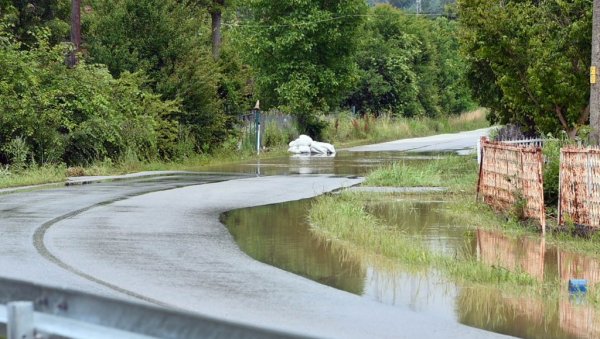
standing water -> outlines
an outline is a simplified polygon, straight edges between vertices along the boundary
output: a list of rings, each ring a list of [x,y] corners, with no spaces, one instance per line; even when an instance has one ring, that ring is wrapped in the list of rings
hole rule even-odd
[[[600,314],[580,298],[556,298],[550,300],[498,289],[491,285],[462,286],[454,283],[437,271],[415,272],[399,266],[376,265],[352,256],[313,235],[307,221],[307,213],[313,200],[303,200],[294,202],[236,210],[223,214],[222,220],[242,250],[257,260],[336,288],[387,304],[404,307],[439,318],[451,319],[470,326],[524,338],[565,338],[600,337]],[[399,200],[372,203],[365,207],[372,214],[409,235],[419,238],[430,250],[450,256],[465,252],[482,262],[500,269],[525,272],[539,280],[565,282],[570,278],[587,278],[592,286],[600,280],[600,262],[594,258],[573,254],[548,246],[538,238],[521,237],[516,239],[494,232],[469,228],[455,224],[447,212],[445,201],[415,201]],[[228,171],[251,171],[259,168],[269,174],[325,173],[358,175],[389,161],[420,161],[428,157],[407,158],[398,153],[378,154],[345,154],[338,158],[270,160],[267,166],[240,165]]]

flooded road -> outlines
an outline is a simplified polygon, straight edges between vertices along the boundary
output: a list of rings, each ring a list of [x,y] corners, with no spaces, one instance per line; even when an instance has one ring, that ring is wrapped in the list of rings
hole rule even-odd
[[[283,156],[277,158],[207,167],[207,169],[214,172],[231,173],[238,173],[260,175],[302,175],[315,174],[338,175],[346,176],[353,175],[363,175],[383,165],[401,161],[426,161],[439,158],[443,153],[435,154],[436,153],[422,154],[417,153],[409,154],[394,152],[356,152],[342,151],[334,155],[323,156],[317,155],[310,156],[306,155],[297,155]]]
[[[242,250],[257,260],[336,288],[359,295],[363,298],[398,307],[408,307],[417,312],[487,330],[524,338],[583,338],[600,336],[600,315],[582,299],[569,298],[563,294],[552,301],[524,296],[515,291],[502,291],[492,286],[471,286],[467,288],[456,284],[437,272],[407,270],[401,266],[379,265],[351,256],[311,233],[307,220],[307,212],[313,200],[293,202],[238,210],[225,213],[221,218]],[[495,268],[527,273],[537,279],[551,283],[561,281],[561,289],[566,290],[566,282],[571,278],[587,279],[591,287],[600,281],[600,260],[567,252],[546,245],[543,239],[530,237],[513,238],[500,233],[466,227],[456,224],[447,212],[447,203],[424,196],[416,200],[397,199],[390,201],[376,201],[365,206],[367,211],[405,234],[419,239],[432,251],[450,256],[460,255],[474,258]]]
[[[138,178],[80,186],[58,187],[0,194],[0,268],[4,276],[36,283],[62,286],[112,297],[124,298],[211,316],[224,320],[318,337],[338,338],[431,337],[495,338],[501,335],[463,325],[446,316],[452,304],[434,301],[425,304],[413,296],[423,289],[422,279],[432,279],[433,274],[417,276],[399,271],[391,275],[406,277],[399,285],[386,273],[361,262],[335,254],[327,243],[312,256],[304,245],[315,243],[310,237],[299,236],[306,244],[295,246],[296,238],[287,243],[274,240],[271,247],[247,240],[248,246],[258,250],[264,258],[277,260],[279,249],[293,248],[296,254],[290,255],[281,250],[292,273],[252,259],[241,250],[232,237],[240,237],[224,228],[218,218],[227,211],[266,205],[277,211],[280,203],[305,199],[360,183],[356,176],[386,161],[426,161],[428,156],[389,153],[361,155],[339,153],[336,159],[298,159],[286,157],[257,164],[239,165],[213,173]],[[406,286],[415,286],[411,293],[388,293],[390,284],[404,291]],[[326,264],[317,267],[298,259],[303,256],[321,264],[322,257],[328,257]],[[433,289],[441,280],[431,280],[431,290],[460,292],[451,285],[444,289]],[[247,237],[265,238],[252,228]],[[319,277],[321,284],[298,276]],[[269,218],[269,211],[258,218]],[[291,212],[284,220],[294,219]],[[285,208],[278,211],[285,215]]]

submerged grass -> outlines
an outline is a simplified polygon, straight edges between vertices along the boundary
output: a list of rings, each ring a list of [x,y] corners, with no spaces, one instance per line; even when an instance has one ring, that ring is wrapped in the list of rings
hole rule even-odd
[[[534,298],[544,303],[565,299],[565,285],[559,281],[540,281],[521,271],[512,272],[500,267],[489,266],[478,261],[474,256],[459,252],[452,256],[430,252],[420,239],[389,226],[368,212],[366,206],[374,201],[389,201],[393,199],[422,199],[425,194],[385,194],[345,192],[337,195],[322,196],[315,201],[309,213],[312,232],[320,238],[343,250],[356,259],[376,267],[390,267],[394,263],[409,271],[420,271],[435,270],[443,273],[451,280],[465,288],[478,286],[525,298]],[[475,196],[478,169],[474,157],[449,156],[426,162],[405,161],[378,169],[370,174],[365,184],[380,186],[445,186],[449,188],[448,192],[427,195],[428,199],[447,201],[444,213],[451,218],[452,223],[468,230],[479,228],[494,230],[513,238],[525,236],[535,238],[541,237],[537,225],[523,223],[509,216],[496,213],[486,205],[476,201]],[[600,257],[600,234],[587,238],[580,238],[564,233],[550,233],[545,236],[546,245],[576,253]],[[588,293],[587,303],[596,309],[600,308],[600,289],[593,289]]]
[[[343,193],[335,196],[330,195],[319,197],[311,208],[309,215],[312,231],[319,237],[346,249],[360,259],[379,257],[375,260],[393,260],[412,271],[419,270],[435,269],[446,273],[456,281],[483,284],[517,284],[523,286],[532,286],[536,284],[535,279],[524,273],[518,272],[512,272],[502,269],[487,266],[465,255],[458,253],[453,257],[431,252],[417,237],[409,236],[396,228],[390,227],[364,209],[365,195],[350,193]]]

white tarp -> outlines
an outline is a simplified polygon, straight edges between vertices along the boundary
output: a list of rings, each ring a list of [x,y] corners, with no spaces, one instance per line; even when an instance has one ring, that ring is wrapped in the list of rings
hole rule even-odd
[[[335,154],[336,152],[334,146],[328,143],[320,142],[312,140],[309,136],[304,135],[300,135],[297,139],[289,143],[289,147],[288,152],[296,154]]]

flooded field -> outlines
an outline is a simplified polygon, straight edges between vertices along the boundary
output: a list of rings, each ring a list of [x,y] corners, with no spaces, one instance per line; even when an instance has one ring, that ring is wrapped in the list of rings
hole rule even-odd
[[[600,314],[580,296],[569,296],[565,293],[555,298],[536,298],[513,291],[503,291],[488,285],[461,286],[452,282],[439,272],[428,270],[406,270],[399,266],[378,266],[350,256],[312,234],[307,223],[307,213],[312,200],[294,202],[232,211],[223,215],[222,219],[243,251],[258,260],[327,285],[387,304],[408,307],[414,311],[441,318],[451,319],[470,326],[524,338],[579,338],[600,337]],[[543,239],[530,237],[513,238],[499,233],[454,224],[447,212],[447,203],[439,200],[433,201],[398,200],[372,202],[366,206],[367,211],[404,233],[421,241],[432,251],[452,256],[460,252],[499,269],[524,272],[542,281],[552,282],[561,281],[561,289],[566,292],[566,282],[572,278],[587,279],[591,287],[600,281],[600,261],[595,258],[578,255],[546,245]],[[360,174],[384,162],[405,158],[392,154],[384,155],[378,154],[362,160],[357,153],[338,159],[306,159],[306,173]],[[302,160],[292,159],[287,162],[274,162],[264,170],[274,174],[300,173]],[[426,160],[427,156],[417,156],[415,161]]]

